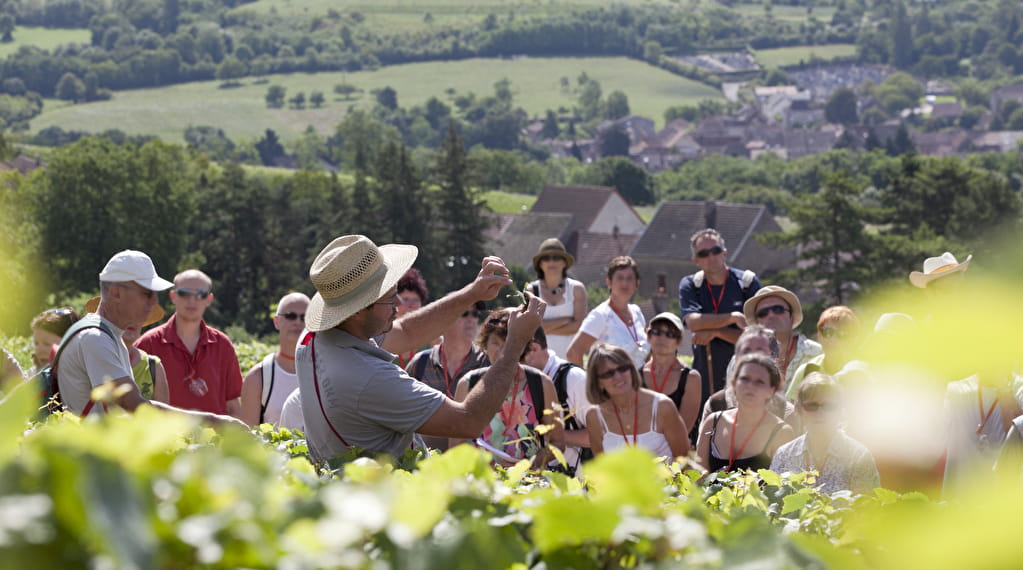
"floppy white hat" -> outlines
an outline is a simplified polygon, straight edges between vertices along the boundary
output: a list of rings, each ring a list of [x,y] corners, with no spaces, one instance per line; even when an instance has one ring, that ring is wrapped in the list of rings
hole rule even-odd
[[[931,257],[926,259],[923,264],[923,272],[912,271],[909,277],[912,284],[919,288],[926,288],[928,283],[939,278],[956,273],[966,271],[972,258],[972,254],[967,257],[965,261],[959,263],[953,254],[949,252],[945,252],[940,257]]]
[[[143,252],[132,250],[123,250],[111,258],[99,275],[100,282],[125,282],[132,281],[152,291],[161,291],[173,287],[173,283],[158,276],[151,258]]]
[[[350,235],[335,239],[318,254],[310,269],[310,278],[317,292],[311,300],[306,313],[305,322],[308,330],[317,332],[333,328],[360,310],[375,302],[397,283],[416,260],[419,250],[413,245],[390,244],[378,247],[367,237],[360,235]]]

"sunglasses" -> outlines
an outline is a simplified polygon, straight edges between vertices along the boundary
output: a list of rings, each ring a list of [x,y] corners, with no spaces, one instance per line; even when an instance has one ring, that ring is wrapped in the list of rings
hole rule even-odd
[[[724,248],[718,245],[708,249],[699,250],[695,254],[697,258],[704,258],[708,257],[712,255],[719,255],[724,252]]]
[[[766,317],[770,314],[781,315],[790,312],[790,309],[782,305],[772,305],[774,306],[765,307],[761,309],[756,312],[756,317],[759,319]]]
[[[296,319],[300,320],[304,322],[305,313],[288,312],[286,313],[280,313],[276,316],[282,317],[287,320],[292,321],[296,320]]]
[[[632,367],[631,363],[620,364],[618,367],[597,374],[597,378],[601,380],[609,379],[613,377],[619,373],[625,373],[631,371]]]
[[[210,290],[200,289],[192,289],[180,287],[173,290],[175,295],[183,299],[188,299],[194,296],[201,300],[206,300],[210,294]]]
[[[681,332],[671,329],[655,328],[648,331],[648,335],[657,337],[664,336],[674,339],[678,339],[682,336]]]
[[[833,338],[843,339],[847,337],[849,333],[848,331],[842,329],[832,328],[821,328],[820,333],[821,337],[830,339]]]
[[[554,255],[544,255],[539,258],[540,263],[541,262],[545,262],[557,260],[564,260],[564,258],[560,256]]]
[[[54,314],[60,317],[70,316],[72,314],[72,310],[67,308],[55,308],[44,311],[45,314]]]
[[[464,312],[463,312],[461,316],[461,318],[466,318],[464,317],[472,316],[473,319],[478,319],[480,315],[479,311],[473,310],[468,310]]]
[[[808,412],[815,412],[819,411],[830,412],[836,410],[839,405],[835,402],[805,402],[801,404],[803,409]]]

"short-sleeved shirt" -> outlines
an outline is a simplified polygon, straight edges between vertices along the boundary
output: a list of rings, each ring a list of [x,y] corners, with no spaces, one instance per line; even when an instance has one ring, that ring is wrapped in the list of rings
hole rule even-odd
[[[301,398],[301,393],[299,388],[295,388],[285,399],[280,415],[279,426],[301,431],[305,433],[305,426]]]
[[[176,331],[176,315],[172,315],[167,322],[145,333],[135,344],[140,349],[160,358],[164,366],[168,381],[169,395],[169,404],[185,409],[197,410],[220,414],[227,414],[227,402],[240,398],[243,379],[235,350],[230,340],[224,333],[201,322],[199,340],[194,353],[190,353]]]
[[[474,345],[470,345],[470,350],[454,374],[446,375],[442,357],[443,342],[428,349],[418,352],[410,361],[406,368],[408,374],[431,387],[451,397],[453,396],[458,380],[465,374],[473,370],[479,369],[490,365],[489,359],[484,351]],[[445,437],[422,436],[425,444],[431,448],[443,451],[448,449],[449,439]]]
[[[821,465],[814,465],[808,446],[807,436],[803,435],[779,447],[772,459],[770,469],[778,473],[790,472],[797,473],[813,470],[817,471],[819,476],[815,485],[824,493],[832,493],[844,490],[849,490],[858,493],[870,493],[875,488],[880,486],[879,474],[872,455],[866,447],[839,430],[834,435],[827,449],[827,457]]]
[[[684,323],[687,316],[694,313],[707,314],[727,314],[737,311],[742,311],[743,304],[762,287],[755,276],[749,287],[744,290],[741,284],[742,270],[729,267],[723,293],[720,286],[710,285],[706,278],[700,287],[695,286],[694,275],[685,276],[679,283],[679,297],[681,317]],[[715,337],[709,344],[713,366],[713,377],[708,372],[707,352],[704,346],[693,345],[693,368],[700,373],[703,383],[701,406],[711,394],[724,388],[728,365],[734,353],[734,344]]]
[[[319,460],[330,459],[348,450],[350,446],[399,457],[413,445],[415,431],[433,415],[446,399],[445,395],[410,376],[393,362],[396,357],[378,346],[374,340],[364,341],[338,328],[319,332],[310,341],[305,331],[295,354],[307,440],[312,455]],[[313,363],[313,349],[316,359],[314,376]]]
[[[69,340],[61,353],[58,363],[58,386],[61,398],[67,408],[77,415],[81,415],[91,396],[92,388],[122,377],[133,378],[129,353],[121,338],[124,330],[117,327],[110,321],[95,314],[90,314],[82,319],[95,319],[97,326],[101,321],[114,336],[110,335],[98,328],[89,328],[81,331]],[[97,405],[91,409],[90,414],[104,413],[104,406]]]
[[[627,326],[624,322],[611,307],[609,299],[600,304],[587,314],[580,327],[579,332],[587,334],[595,338],[597,342],[604,342],[618,347],[628,352],[637,368],[641,368],[649,351],[645,328],[646,323],[643,314],[637,305],[631,303],[627,307],[633,322],[632,326]],[[640,352],[640,344],[647,347],[644,352]]]

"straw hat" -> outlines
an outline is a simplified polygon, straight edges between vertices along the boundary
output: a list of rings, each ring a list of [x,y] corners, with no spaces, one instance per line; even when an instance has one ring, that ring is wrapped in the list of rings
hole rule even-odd
[[[792,314],[792,328],[794,329],[800,325],[803,319],[803,315],[800,302],[795,294],[783,287],[779,286],[769,285],[758,290],[756,294],[745,302],[743,306],[743,311],[748,324],[753,324],[757,322],[756,315],[757,305],[763,300],[768,297],[778,297],[785,301],[791,310]]]
[[[946,252],[938,257],[931,257],[925,260],[923,264],[923,272],[912,271],[909,277],[911,284],[919,288],[926,288],[928,283],[939,278],[956,273],[966,271],[973,256],[969,254],[965,261],[960,264],[952,253]]]
[[[142,325],[144,327],[151,325],[163,319],[165,312],[160,305],[154,305],[153,308]],[[100,303],[100,296],[95,296],[85,303],[85,313],[95,313]]]
[[[574,263],[574,257],[568,253],[562,242],[556,238],[550,238],[543,241],[538,251],[533,258],[533,268],[538,274],[540,271],[540,259],[545,256],[558,256],[565,260],[565,270],[569,269]]]
[[[378,247],[367,237],[360,235],[350,235],[335,239],[318,254],[309,271],[310,279],[317,291],[307,308],[305,320],[306,328],[314,333],[335,327],[354,314],[374,303],[397,283],[416,260],[419,250],[413,245],[390,244]]]

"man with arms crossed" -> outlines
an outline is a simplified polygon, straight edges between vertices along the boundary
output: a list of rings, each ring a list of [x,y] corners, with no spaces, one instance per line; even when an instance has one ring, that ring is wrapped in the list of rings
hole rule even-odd
[[[307,440],[313,457],[325,461],[354,447],[399,457],[414,444],[423,445],[415,433],[437,437],[472,438],[482,432],[504,401],[518,368],[517,359],[542,319],[545,303],[529,295],[526,308],[511,315],[506,350],[464,402],[457,402],[412,377],[394,363],[394,354],[419,346],[439,335],[477,301],[493,299],[502,286],[511,284],[506,266],[498,257],[486,257],[478,277],[471,284],[394,322],[397,281],[413,264],[419,252],[415,246],[390,244],[378,247],[365,236],[354,235],[337,238],[319,253],[310,270],[310,278],[317,291],[306,313],[306,332],[300,341],[296,359]]]

